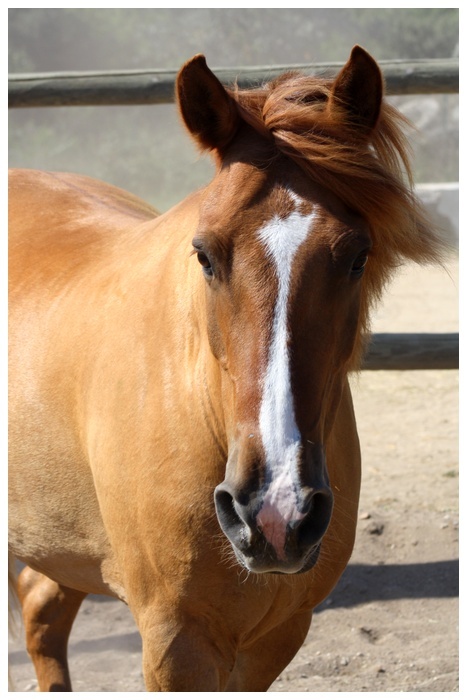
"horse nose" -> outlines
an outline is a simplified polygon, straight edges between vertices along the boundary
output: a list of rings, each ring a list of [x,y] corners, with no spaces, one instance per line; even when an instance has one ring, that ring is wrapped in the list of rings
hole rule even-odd
[[[331,490],[325,481],[309,486],[298,487],[286,478],[270,485],[268,489],[251,492],[233,487],[227,481],[220,484],[215,491],[215,502],[217,515],[221,528],[230,541],[240,563],[250,570],[258,573],[270,571],[293,573],[311,568],[317,561],[320,544],[329,524],[332,512],[333,498]]]

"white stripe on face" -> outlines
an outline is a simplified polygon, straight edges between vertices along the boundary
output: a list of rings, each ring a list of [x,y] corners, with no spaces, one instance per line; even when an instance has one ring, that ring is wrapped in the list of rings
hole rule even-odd
[[[274,260],[278,283],[278,289],[267,368],[265,373],[259,420],[259,427],[267,463],[266,481],[269,485],[257,521],[268,541],[274,546],[279,557],[283,556],[287,523],[300,519],[304,516],[297,510],[293,486],[298,483],[297,472],[297,460],[300,449],[300,434],[296,424],[290,374],[290,361],[287,344],[289,335],[287,326],[290,283],[293,262],[301,245],[308,237],[316,212],[305,215],[295,211],[285,218],[276,216],[259,231],[258,235],[268,254]],[[300,200],[293,194],[293,199],[298,206]]]

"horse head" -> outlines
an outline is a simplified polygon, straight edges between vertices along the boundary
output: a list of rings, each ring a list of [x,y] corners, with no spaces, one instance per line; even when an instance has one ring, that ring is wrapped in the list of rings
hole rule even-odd
[[[215,488],[215,506],[219,523],[241,564],[252,572],[299,573],[314,567],[333,512],[333,494],[326,459],[326,444],[349,368],[361,351],[361,337],[367,311],[363,281],[371,272],[374,237],[367,210],[384,209],[384,199],[370,184],[377,169],[372,141],[382,106],[382,76],[376,63],[361,47],[354,48],[348,62],[334,80],[324,81],[291,74],[254,91],[226,90],[207,66],[204,57],[198,54],[181,69],[177,82],[178,103],[183,120],[199,147],[213,153],[218,169],[203,195],[193,246],[204,282],[207,332],[210,348],[221,370],[228,455],[224,480]]]

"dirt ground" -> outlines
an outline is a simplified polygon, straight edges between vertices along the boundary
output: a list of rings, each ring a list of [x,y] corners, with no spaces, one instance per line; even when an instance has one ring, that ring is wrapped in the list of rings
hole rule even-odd
[[[272,692],[320,691],[325,692],[458,692],[458,371],[367,371],[352,381],[363,454],[363,480],[356,548],[350,563],[337,588],[316,612],[308,638],[296,657],[271,688]],[[84,601],[72,633],[69,646],[70,667],[75,691],[143,691],[140,639],[128,610],[122,603],[92,595]],[[457,332],[458,263],[453,258],[446,273],[443,269],[407,267],[397,278],[375,318],[374,331],[427,332]],[[17,691],[35,691],[37,682],[21,638],[11,641],[9,655],[11,676]]]

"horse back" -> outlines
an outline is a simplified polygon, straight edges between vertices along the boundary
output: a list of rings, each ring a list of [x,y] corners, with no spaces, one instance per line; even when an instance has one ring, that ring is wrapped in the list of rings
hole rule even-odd
[[[20,266],[19,275],[23,278],[29,262],[46,270],[48,263],[64,267],[68,264],[74,267],[78,261],[82,264],[105,253],[105,249],[113,244],[127,230],[158,215],[157,211],[140,199],[116,187],[84,176],[61,173],[26,170],[11,170],[9,178],[9,219],[10,279],[14,285],[17,270],[16,265]]]

